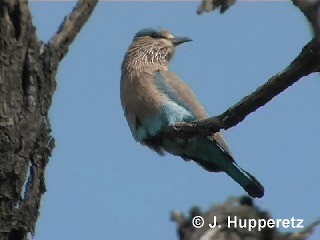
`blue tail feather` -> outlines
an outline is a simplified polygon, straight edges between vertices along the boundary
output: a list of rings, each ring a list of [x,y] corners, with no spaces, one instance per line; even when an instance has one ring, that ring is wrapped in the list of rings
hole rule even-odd
[[[209,139],[205,137],[200,137],[189,140],[188,146],[185,150],[184,157],[192,159],[207,170],[212,171],[224,171],[244,189],[251,197],[255,197],[259,198],[263,197],[264,193],[264,189],[260,182],[256,178],[246,171],[242,169],[226,151],[216,142]]]

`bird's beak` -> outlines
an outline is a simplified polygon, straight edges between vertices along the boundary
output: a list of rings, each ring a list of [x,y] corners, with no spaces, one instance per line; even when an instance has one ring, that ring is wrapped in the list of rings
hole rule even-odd
[[[185,42],[189,42],[193,40],[187,37],[176,37],[172,39],[171,38],[172,43],[176,46],[177,46]]]

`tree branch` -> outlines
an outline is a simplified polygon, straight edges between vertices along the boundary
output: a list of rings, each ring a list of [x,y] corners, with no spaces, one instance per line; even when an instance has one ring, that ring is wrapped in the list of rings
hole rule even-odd
[[[58,51],[58,56],[59,61],[67,54],[69,46],[70,46],[82,28],[89,18],[97,4],[99,0],[79,0],[74,8],[70,14],[66,16],[64,20],[61,24],[57,32],[51,39],[49,42],[49,47],[52,52]]]
[[[201,5],[198,7],[197,12],[199,15],[205,12],[209,12],[213,11],[218,8],[220,8],[220,13],[224,13],[225,11],[229,9],[229,7],[235,4],[236,2],[236,0],[202,0]]]
[[[319,38],[320,34],[320,11],[319,13],[320,7],[320,1],[318,0],[292,0],[293,4],[297,6],[303,13],[309,21],[312,27],[314,33],[314,37]]]
[[[163,130],[161,134],[163,136],[178,136],[186,138],[201,135],[210,135],[222,129],[226,130],[236,125],[245,119],[248,115],[267,103],[286,89],[302,78],[314,72],[318,72],[320,68],[320,38],[316,36],[302,50],[298,57],[283,71],[275,75],[268,80],[268,82],[261,86],[254,92],[244,98],[219,116],[203,119],[196,122],[188,123],[178,123],[173,126],[168,127]],[[311,22],[314,29],[316,35],[320,30],[318,26],[320,15],[319,7],[320,5],[320,0],[317,0],[317,9],[311,8],[309,7],[312,5],[302,4],[301,10]],[[300,8],[299,0],[294,0],[294,3]],[[315,12],[317,12],[317,17],[315,17]],[[307,0],[301,0],[302,3]],[[313,8],[315,3],[313,2]]]
[[[303,49],[299,56],[283,71],[271,77],[267,83],[259,87],[256,91],[245,97],[239,102],[227,110],[219,116],[207,118],[196,122],[188,123],[178,123],[173,126],[167,127],[162,133],[163,135],[170,136],[179,134],[182,137],[191,137],[197,135],[210,135],[222,129],[226,130],[236,125],[242,121],[251,113],[255,111],[260,107],[263,106],[276,96],[282,92],[303,77],[308,75],[313,72],[318,71],[320,64],[320,58],[319,54],[320,46],[318,42],[312,39]]]

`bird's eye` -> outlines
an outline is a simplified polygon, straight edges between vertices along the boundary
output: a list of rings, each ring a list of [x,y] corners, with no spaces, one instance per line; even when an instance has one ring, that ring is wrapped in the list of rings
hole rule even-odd
[[[162,38],[164,39],[167,38],[160,33],[152,33],[150,36],[150,37],[158,39],[161,39]]]

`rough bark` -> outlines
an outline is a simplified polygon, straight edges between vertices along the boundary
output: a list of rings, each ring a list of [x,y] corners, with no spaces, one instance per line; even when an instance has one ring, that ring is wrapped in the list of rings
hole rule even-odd
[[[79,31],[90,15],[97,1],[79,1],[78,5],[66,19],[72,19],[73,15],[77,14],[76,28],[68,21],[69,31],[65,34],[63,26],[68,24],[63,24],[55,37],[63,35],[61,42],[56,40],[46,44],[42,43],[36,36],[35,28],[32,24],[32,18],[27,1],[15,0],[0,0],[0,7],[0,239],[18,240],[27,239],[28,232],[34,234],[42,196],[46,190],[44,175],[45,169],[54,146],[54,138],[50,135],[51,127],[48,115],[56,85],[55,77],[60,60],[65,56],[70,45]],[[84,7],[85,11],[76,8]]]
[[[180,212],[172,212],[171,217],[172,221],[176,222],[177,226],[177,233],[180,240],[262,240],[307,240],[312,235],[314,228],[320,224],[320,219],[308,226],[302,223],[305,228],[302,231],[293,233],[282,233],[275,227],[270,224],[263,227],[263,223],[260,224],[260,231],[258,221],[261,220],[273,220],[271,214],[266,211],[260,209],[254,205],[253,200],[249,197],[241,197],[239,198],[231,198],[223,204],[214,206],[206,212],[202,212],[199,207],[192,207],[189,216],[187,217]],[[256,221],[257,225],[256,227],[250,228],[248,223],[246,227],[243,228],[239,225],[235,226],[233,221],[236,217],[238,221],[239,219]],[[203,226],[199,225],[201,222],[194,222],[194,219],[200,216],[204,219]],[[288,226],[294,226],[298,229],[298,221],[292,222],[290,217],[290,222]],[[214,222],[215,217],[218,225],[214,228],[210,228],[209,224]],[[195,223],[199,227],[194,227]],[[250,226],[253,226],[253,221]],[[229,217],[231,220],[227,221]],[[228,227],[228,222],[230,223]]]

